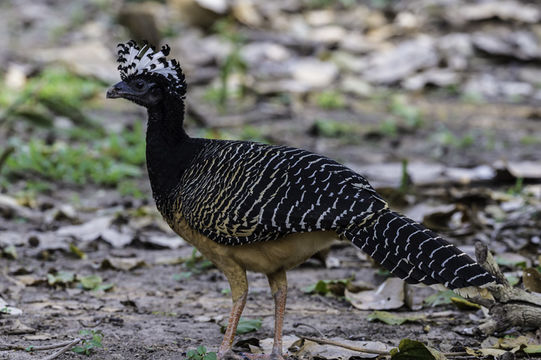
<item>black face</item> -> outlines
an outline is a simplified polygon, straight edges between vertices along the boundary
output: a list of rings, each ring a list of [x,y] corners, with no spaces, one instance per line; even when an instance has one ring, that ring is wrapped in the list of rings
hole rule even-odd
[[[106,96],[108,98],[124,98],[146,107],[150,107],[155,105],[162,101],[164,93],[162,88],[159,83],[151,79],[140,77],[136,77],[134,78],[119,82],[108,89]]]

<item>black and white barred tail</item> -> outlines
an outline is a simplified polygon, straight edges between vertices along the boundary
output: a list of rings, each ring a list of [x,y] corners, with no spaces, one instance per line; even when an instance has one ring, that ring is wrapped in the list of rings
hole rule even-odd
[[[375,215],[368,223],[360,226],[352,226],[343,233],[345,237],[393,274],[403,279],[410,284],[423,283],[429,285],[440,283],[451,289],[458,289],[471,286],[478,287],[496,281],[494,277],[467,255],[456,247],[415,221],[399,214],[388,210],[383,210]]]

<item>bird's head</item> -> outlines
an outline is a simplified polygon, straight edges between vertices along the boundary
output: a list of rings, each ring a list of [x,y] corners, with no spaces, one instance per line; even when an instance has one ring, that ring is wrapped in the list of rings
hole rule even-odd
[[[166,44],[159,52],[147,44],[141,48],[132,40],[125,44],[118,44],[118,61],[120,64],[118,67],[122,81],[109,88],[106,94],[107,98],[124,98],[148,108],[156,105],[167,98],[175,98],[181,100],[184,98],[186,91],[186,84],[184,76],[178,63],[175,59],[167,60],[166,57],[169,53],[170,49]]]

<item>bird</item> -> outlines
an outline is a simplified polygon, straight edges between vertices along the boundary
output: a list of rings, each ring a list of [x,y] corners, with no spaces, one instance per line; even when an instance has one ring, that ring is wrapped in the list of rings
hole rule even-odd
[[[189,137],[183,126],[187,83],[178,61],[168,58],[170,47],[166,44],[158,50],[147,43],[140,45],[131,40],[118,45],[118,67],[121,81],[107,89],[106,98],[124,98],[146,108],[148,115],[146,135],[146,160],[151,189],[157,208],[170,227],[222,271],[229,282],[233,304],[223,340],[217,352],[218,359],[264,359],[283,360],[282,345],[282,332],[287,293],[286,272],[327,247],[337,238],[349,241],[393,274],[411,284],[442,284],[449,289],[478,288],[497,282],[494,277],[464,252],[422,225],[390,209],[387,203],[362,175],[327,157],[299,148],[246,141],[208,139]],[[232,347],[237,325],[247,300],[248,289],[247,271],[263,273],[267,277],[275,305],[274,342],[270,355],[233,354]]]

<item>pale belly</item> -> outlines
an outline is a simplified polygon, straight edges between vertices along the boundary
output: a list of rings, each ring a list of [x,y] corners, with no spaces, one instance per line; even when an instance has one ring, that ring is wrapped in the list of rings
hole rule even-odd
[[[204,256],[210,260],[220,269],[224,270],[232,260],[246,270],[268,274],[281,270],[288,270],[302,263],[316,253],[330,246],[339,236],[333,231],[324,231],[290,234],[275,240],[246,245],[232,246],[222,245],[215,242],[191,228],[180,214],[170,224],[173,230],[198,249]]]

